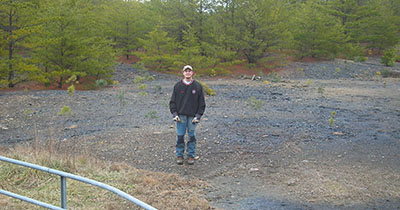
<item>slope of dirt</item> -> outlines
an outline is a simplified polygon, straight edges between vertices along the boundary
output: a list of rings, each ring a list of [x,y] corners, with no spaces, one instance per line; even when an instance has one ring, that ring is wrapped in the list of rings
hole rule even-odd
[[[173,85],[180,77],[139,71],[127,65],[118,65],[115,77],[120,85],[97,91],[78,91],[71,98],[66,91],[21,91],[0,93],[0,144],[9,147],[23,143],[45,145],[52,140],[59,152],[83,154],[89,154],[100,159],[125,162],[137,168],[161,172],[174,173],[187,178],[197,177],[212,184],[207,196],[216,208],[231,209],[400,209],[400,129],[400,80],[396,78],[383,78],[375,76],[377,71],[382,71],[385,67],[372,60],[367,63],[354,63],[338,61],[290,64],[285,71],[277,72],[281,82],[264,83],[260,81],[236,79],[201,79],[217,92],[216,96],[206,97],[207,109],[198,128],[198,160],[194,166],[179,166],[174,163],[175,128],[168,109],[169,100]],[[134,76],[147,74],[154,77],[155,81],[145,81],[146,87],[143,91],[133,81]],[[65,104],[72,108],[72,116],[56,115]]]

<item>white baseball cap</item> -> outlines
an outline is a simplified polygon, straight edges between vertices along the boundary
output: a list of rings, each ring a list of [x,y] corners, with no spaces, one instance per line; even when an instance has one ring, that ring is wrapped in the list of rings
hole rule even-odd
[[[185,71],[186,69],[190,69],[192,72],[193,70],[192,66],[188,65],[187,65],[183,67],[182,71]]]

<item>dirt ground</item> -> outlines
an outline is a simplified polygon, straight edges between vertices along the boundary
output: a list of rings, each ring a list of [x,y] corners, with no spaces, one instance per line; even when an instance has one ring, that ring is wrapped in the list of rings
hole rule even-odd
[[[120,85],[96,91],[79,91],[70,97],[66,91],[21,91],[0,93],[0,145],[9,146],[27,142],[56,140],[59,152],[86,153],[104,160],[125,162],[137,168],[160,172],[175,173],[189,179],[196,177],[211,184],[211,188],[207,190],[207,198],[216,208],[223,209],[400,209],[400,79],[371,76],[367,78],[309,79],[305,77],[284,79],[266,84],[261,80],[200,78],[217,92],[217,96],[206,96],[207,109],[197,130],[197,160],[194,166],[175,164],[175,126],[167,107],[173,85],[180,77],[150,73],[156,80],[143,82],[147,85],[143,90],[131,81],[135,76],[143,73],[124,67],[117,71],[116,79],[120,81]],[[56,115],[64,105],[70,105],[73,115],[65,117]]]

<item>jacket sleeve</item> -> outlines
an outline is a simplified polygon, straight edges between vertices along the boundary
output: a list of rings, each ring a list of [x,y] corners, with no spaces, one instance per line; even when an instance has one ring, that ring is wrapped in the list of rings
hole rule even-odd
[[[177,113],[176,102],[176,86],[174,86],[173,91],[169,104],[170,111],[173,116],[174,117],[178,115]]]
[[[199,121],[201,117],[204,113],[206,107],[205,100],[205,99],[202,86],[200,84],[200,91],[199,98],[198,103],[199,101],[198,108],[197,112],[195,116],[195,117],[199,119]]]

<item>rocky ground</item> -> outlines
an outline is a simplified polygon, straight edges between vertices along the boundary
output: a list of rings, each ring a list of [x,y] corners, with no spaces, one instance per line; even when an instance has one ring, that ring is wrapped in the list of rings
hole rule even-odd
[[[213,188],[207,189],[207,198],[216,208],[227,209],[400,209],[400,79],[378,77],[375,72],[387,69],[376,60],[371,59],[363,64],[342,60],[306,63],[292,63],[276,74],[256,80],[233,78],[224,79],[199,78],[215,90],[217,96],[206,96],[207,109],[198,128],[198,158],[195,165],[176,166],[174,153],[175,129],[168,107],[172,87],[179,77],[151,72],[140,71],[125,64],[118,65],[114,79],[120,81],[119,85],[96,91],[78,91],[71,97],[65,90],[0,92],[0,145],[7,147],[23,143],[42,145],[46,142],[53,142],[58,152],[88,154],[105,160],[126,162],[138,168],[169,173],[176,173],[187,178],[197,177],[211,184]],[[145,81],[146,87],[142,89],[132,81],[138,75],[154,77],[154,81]],[[69,106],[73,113],[69,116],[57,115],[63,106]],[[392,70],[398,71],[400,67],[398,63]]]

